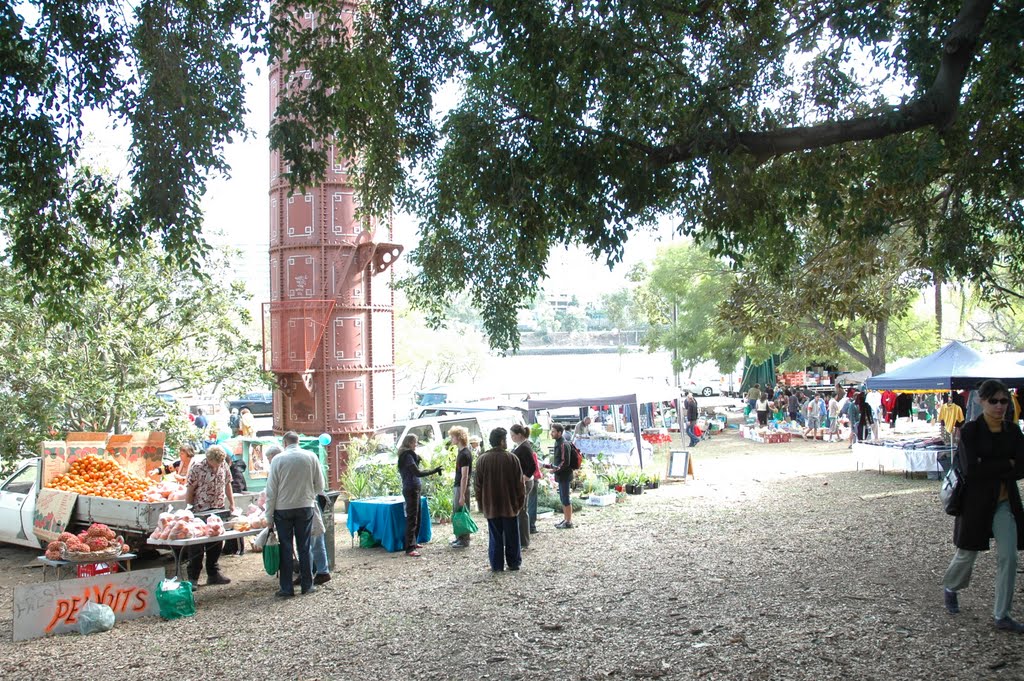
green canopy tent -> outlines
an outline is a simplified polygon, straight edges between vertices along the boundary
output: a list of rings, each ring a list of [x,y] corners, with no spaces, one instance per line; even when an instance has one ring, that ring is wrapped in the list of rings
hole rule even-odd
[[[790,351],[786,350],[780,354],[773,354],[766,360],[759,364],[753,364],[749,356],[744,359],[743,377],[740,388],[740,396],[745,396],[748,390],[755,384],[759,384],[762,388],[767,385],[774,386],[776,379],[776,366],[782,364],[790,355]]]

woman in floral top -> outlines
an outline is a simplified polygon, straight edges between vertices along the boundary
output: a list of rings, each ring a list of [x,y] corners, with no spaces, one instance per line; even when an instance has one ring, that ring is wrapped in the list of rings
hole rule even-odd
[[[226,461],[227,456],[224,448],[214,445],[207,450],[205,459],[193,462],[189,468],[185,501],[193,506],[193,511],[199,513],[214,509],[227,508],[234,512],[234,502],[231,485],[231,476],[229,467]],[[220,572],[218,563],[223,547],[223,541],[189,546],[188,578],[190,582],[195,586],[202,570],[204,553],[207,573],[207,585],[228,584],[231,580]]]

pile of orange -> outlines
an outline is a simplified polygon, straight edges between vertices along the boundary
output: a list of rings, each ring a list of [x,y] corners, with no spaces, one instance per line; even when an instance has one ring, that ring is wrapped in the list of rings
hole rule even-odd
[[[76,460],[72,463],[68,472],[53,479],[46,487],[85,495],[132,501],[141,501],[145,492],[152,484],[151,480],[125,471],[112,460],[93,455],[89,455]]]

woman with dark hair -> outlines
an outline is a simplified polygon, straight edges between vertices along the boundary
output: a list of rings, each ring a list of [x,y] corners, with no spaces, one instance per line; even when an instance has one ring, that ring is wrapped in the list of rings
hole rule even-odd
[[[420,557],[418,549],[423,547],[415,541],[419,531],[421,477],[434,474],[440,474],[442,469],[440,466],[433,469],[422,470],[418,467],[422,460],[416,452],[418,441],[416,435],[410,434],[405,437],[399,449],[397,466],[402,479],[403,495],[405,503],[406,526],[404,540],[404,549],[407,555],[413,557]]]
[[[1010,617],[1018,558],[1016,552],[1024,547],[1024,510],[1016,481],[1024,477],[1024,436],[1017,424],[1005,422],[1004,415],[1010,403],[1009,391],[1001,381],[987,379],[977,390],[983,411],[981,416],[963,426],[954,464],[958,466],[963,476],[965,486],[962,499],[962,512],[954,521],[954,543],[957,549],[944,575],[944,602],[948,613],[956,615],[959,611],[958,592],[968,586],[978,552],[990,550],[989,539],[996,538],[997,567],[993,615],[996,629],[1024,634],[1024,625]]]

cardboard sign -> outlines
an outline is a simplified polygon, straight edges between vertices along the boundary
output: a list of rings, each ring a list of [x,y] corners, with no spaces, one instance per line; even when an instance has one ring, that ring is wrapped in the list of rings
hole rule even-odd
[[[99,602],[112,607],[117,622],[160,614],[155,593],[166,574],[163,567],[78,579],[69,579],[26,586],[15,586],[13,604],[15,641],[74,631],[78,629],[78,612],[89,601]]]
[[[158,467],[162,462],[165,436],[164,432],[147,431],[118,435],[111,435],[106,444],[106,453],[116,461],[121,468],[142,477],[146,477],[149,470]]]
[[[69,464],[66,463],[67,455],[67,443],[63,441],[43,441],[41,445],[41,478],[43,487],[48,486],[51,480],[66,471]]]
[[[71,517],[78,494],[54,489],[41,489],[37,497],[33,517],[33,532],[39,538],[48,541],[55,540],[66,529]]]
[[[67,472],[73,462],[82,457],[93,455],[112,459],[126,471],[147,478],[147,472],[161,464],[166,435],[162,432],[146,431],[135,433],[108,436],[104,433],[67,433],[67,442],[47,441],[42,443],[42,486],[47,487],[53,479]]]

